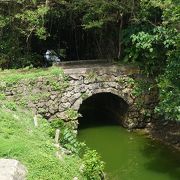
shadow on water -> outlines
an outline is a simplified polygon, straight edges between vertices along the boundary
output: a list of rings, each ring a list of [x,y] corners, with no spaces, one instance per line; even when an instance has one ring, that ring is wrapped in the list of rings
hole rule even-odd
[[[143,156],[148,157],[148,161],[144,164],[144,167],[149,171],[166,174],[170,177],[170,180],[180,180],[180,152],[177,151],[161,143],[155,141],[149,140],[141,150],[141,152]]]
[[[86,113],[83,112],[83,117],[80,117],[79,120],[80,124],[79,122],[79,129],[93,128],[96,127],[111,126],[109,125],[114,126],[116,126],[120,124],[119,122],[112,120],[112,117],[114,117],[114,115],[107,111],[101,108],[98,108],[98,110],[94,109],[85,109]]]

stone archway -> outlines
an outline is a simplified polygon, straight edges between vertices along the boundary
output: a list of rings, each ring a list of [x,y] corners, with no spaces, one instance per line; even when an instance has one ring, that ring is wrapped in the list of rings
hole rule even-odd
[[[120,124],[122,125],[124,120],[125,120],[128,110],[129,106],[127,102],[122,98],[115,94],[108,92],[100,92],[102,93],[97,93],[85,99],[80,106],[78,112],[83,116],[79,118],[79,127],[86,126],[91,126],[95,124],[98,125],[118,124]]]
[[[73,97],[77,97],[75,98],[71,98],[73,99],[70,108],[76,111],[80,111],[80,109],[87,100],[97,95],[102,94],[110,94],[118,99],[121,99],[126,105],[127,103],[128,108],[126,112],[126,115],[123,117],[121,113],[118,114],[118,113],[120,111],[115,108],[113,109],[116,109],[116,113],[111,114],[113,115],[111,116],[114,117],[114,114],[117,114],[116,119],[119,119],[119,124],[121,124],[125,127],[130,128],[132,128],[138,125],[138,121],[136,117],[134,117],[132,110],[134,111],[135,107],[134,106],[134,101],[131,90],[133,89],[129,88],[122,88],[124,89],[119,88],[115,88],[113,83],[111,82],[101,83],[97,85],[97,83],[91,83],[87,85],[84,85],[83,91],[78,91],[78,92],[73,94]],[[64,111],[62,114],[63,114],[64,117]]]
[[[154,115],[153,114],[154,107],[158,100],[158,94],[157,89],[145,91],[144,90],[139,94],[135,91],[139,88],[136,82],[140,80],[145,83],[149,81],[148,80],[141,78],[141,74],[139,74],[139,70],[133,69],[127,66],[102,66],[82,68],[84,67],[65,69],[64,75],[51,75],[47,77],[39,77],[35,79],[26,81],[22,80],[12,86],[3,86],[3,93],[8,97],[26,105],[27,107],[32,109],[36,113],[40,114],[44,117],[49,120],[57,119],[61,119],[67,122],[72,123],[74,128],[76,129],[78,123],[77,119],[78,115],[77,111],[81,108],[80,107],[86,99],[99,93],[110,93],[117,96],[122,99],[127,103],[129,107],[125,118],[121,121],[123,125],[128,128],[132,128],[143,127],[149,122]],[[72,117],[72,112],[76,115]]]

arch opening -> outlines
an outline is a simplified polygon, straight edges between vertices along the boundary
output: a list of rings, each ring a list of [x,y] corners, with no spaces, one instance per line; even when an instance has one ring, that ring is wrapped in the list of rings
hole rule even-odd
[[[122,125],[123,120],[125,117],[128,110],[129,106],[125,100],[118,96],[114,94],[107,92],[109,93],[98,93],[91,96],[85,100],[81,104],[78,112],[83,116],[79,118],[79,129],[94,126],[116,125]]]

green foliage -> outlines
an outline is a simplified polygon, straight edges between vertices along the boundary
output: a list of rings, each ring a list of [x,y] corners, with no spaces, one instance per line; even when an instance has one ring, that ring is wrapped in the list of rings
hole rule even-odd
[[[77,120],[80,115],[78,112],[72,109],[68,109],[66,112],[66,114],[69,120]]]
[[[40,68],[39,69],[31,68],[27,68],[27,67],[22,69],[16,70],[5,70],[0,71],[1,81],[2,85],[4,85],[3,82],[10,85],[12,84],[16,84],[17,83],[21,80],[30,80],[37,79],[39,77],[50,77],[54,76],[59,77],[64,77],[64,74],[62,69],[58,67],[52,67],[48,69],[44,69]]]
[[[1,30],[0,37],[1,38],[0,45],[0,67],[5,68],[16,68],[28,66],[32,64],[37,67],[41,65],[42,57],[31,51],[31,42],[32,36],[36,36],[39,39],[45,39],[48,35],[46,31],[45,24],[45,16],[48,12],[49,8],[45,4],[45,2],[41,1],[34,3],[36,1],[25,1],[4,1],[0,2],[1,3],[0,12],[0,32]],[[8,13],[6,13],[5,9],[8,9]]]
[[[85,78],[89,81],[94,81],[99,78],[98,77],[98,76],[96,72],[95,71],[91,71],[87,73]]]
[[[75,2],[74,5],[76,12],[78,12],[83,11],[82,26],[86,29],[96,29],[101,28],[105,26],[118,20],[123,13],[128,12],[133,4],[133,2],[132,1],[122,0],[124,1],[114,0],[110,1],[104,0],[100,0],[96,1],[92,0],[88,1],[84,0],[84,1]],[[126,9],[125,7],[122,7],[126,5]]]
[[[119,84],[123,84],[127,86],[127,85],[130,86],[134,86],[135,84],[135,80],[133,78],[129,77],[119,77],[118,82]]]
[[[39,124],[38,128],[35,128],[33,122],[33,117],[31,113],[27,111],[16,106],[16,111],[11,110],[5,106],[0,106],[0,157],[9,158],[14,158],[22,162],[27,168],[28,172],[27,179],[32,180],[44,179],[42,180],[51,179],[57,180],[62,179],[73,179],[76,175],[80,179],[87,179],[83,177],[79,171],[81,160],[78,156],[65,156],[63,161],[59,160],[55,155],[56,150],[53,145],[53,141],[48,134],[50,126],[48,122],[44,119],[38,118],[38,124]],[[7,103],[1,101],[1,103]]]
[[[80,155],[84,150],[85,146],[85,144],[81,142],[78,142],[76,136],[78,135],[74,132],[73,128],[63,121],[59,119],[53,119],[50,124],[51,128],[49,134],[50,132],[50,136],[54,138],[56,129],[60,129],[60,144],[65,148],[73,153]]]
[[[87,150],[83,157],[84,169],[83,168],[84,175],[88,178],[86,179],[93,180],[101,180],[103,176],[104,167],[104,163],[102,162],[100,157],[96,151],[94,150]]]
[[[2,15],[0,15],[0,28],[2,28],[6,26],[8,22],[9,19],[7,19],[9,18]]]
[[[62,80],[58,82],[54,81],[53,81],[50,79],[49,83],[52,89],[52,90],[57,91],[62,91],[66,89],[69,85],[69,83],[66,79],[62,78]]]
[[[59,142],[64,145],[62,146],[69,150],[73,153],[80,155],[84,150],[85,146],[86,147],[85,143],[81,142],[78,142],[76,136],[78,135],[70,128],[67,127],[63,129],[62,134],[62,140]]]
[[[156,26],[158,27],[154,28],[152,32],[140,32],[136,35],[134,34],[131,36],[133,45],[136,46],[131,48],[132,50],[130,54],[129,53],[129,58],[134,62],[136,61],[141,63],[139,64],[141,67],[148,75],[157,75],[163,71],[163,66],[164,68],[166,64],[167,54],[168,50],[174,48],[176,45],[176,39],[178,38],[178,34],[176,30],[170,30],[165,28],[161,26]]]
[[[149,94],[149,93],[154,86],[154,82],[152,82],[147,79],[141,78],[143,79],[139,79],[135,81],[134,82],[134,87],[132,92],[134,96],[139,97],[137,96],[141,96],[145,94]]]
[[[84,100],[88,98],[89,97],[87,93],[86,92],[82,92],[84,93],[81,93],[81,98]]]
[[[43,100],[47,99],[50,95],[50,93],[44,93],[43,92],[39,93],[33,94],[27,97],[26,99],[26,97],[22,100],[28,101],[29,100],[34,102],[39,100]]]
[[[63,120],[59,119],[53,119],[50,123],[49,135],[53,138],[55,138],[55,133],[56,129],[64,129],[65,128],[65,124]]]
[[[4,106],[8,109],[14,111],[18,110],[17,109],[17,107],[15,103],[13,102],[8,101],[4,103]]]
[[[20,13],[18,13],[15,15],[15,19],[16,17],[18,21],[19,19],[24,25],[25,26],[20,29],[19,29],[21,33],[29,38],[29,37],[34,31],[39,38],[40,39],[46,39],[46,30],[44,26],[44,17],[47,13],[49,9],[48,8],[47,6],[43,5],[40,6],[37,6],[37,9],[32,9],[30,10],[28,9]]]
[[[136,16],[137,18],[135,22],[137,25],[141,25],[141,29],[140,29],[135,33],[133,33],[129,36],[132,43],[130,47],[130,42],[127,43],[129,47],[127,48],[126,53],[127,51],[126,61],[138,62],[142,70],[148,75],[156,77],[159,88],[160,95],[159,100],[159,104],[156,108],[156,112],[161,115],[170,120],[179,120],[180,116],[179,103],[180,105],[179,96],[179,89],[180,85],[179,80],[179,44],[180,35],[179,31],[180,7],[178,1],[167,0],[163,1],[157,0],[150,1],[144,0],[140,1],[139,11]]]
[[[64,40],[59,36],[69,36],[69,33],[74,36],[78,35],[75,41],[80,47],[76,46],[76,51],[81,51],[81,44],[80,46],[81,39],[87,38],[88,43],[87,47],[91,47],[83,53],[85,57],[91,56],[104,57],[103,53],[109,58],[109,53],[117,56],[118,47],[121,40],[121,30],[119,27],[122,21],[129,21],[128,14],[136,8],[137,2],[125,0],[114,0],[110,1],[104,0],[89,0],[91,1],[83,0],[79,1],[75,0],[69,1],[65,0],[61,1],[52,1],[34,0],[30,1],[21,0],[17,1],[2,1],[0,9],[0,28],[2,31],[1,41],[4,53],[0,54],[0,63],[1,67],[6,68],[14,67],[12,68],[23,67],[29,65],[24,58],[31,55],[34,51],[33,46],[34,39],[41,43],[45,41],[48,38],[52,40],[56,40],[57,44],[67,44],[62,47],[56,46],[56,49],[70,49],[74,40],[68,42],[68,38]],[[39,57],[31,63],[34,65],[39,65],[43,57]],[[114,48],[113,53],[106,51],[112,48]],[[61,51],[61,55],[65,57],[65,53]],[[8,8],[8,14],[3,10]],[[12,45],[6,46],[6,42]],[[79,34],[80,30],[83,32]]]
[[[6,98],[5,94],[1,93],[0,94],[0,100],[5,100]]]
[[[160,100],[159,104],[156,108],[156,112],[161,115],[164,115],[166,120],[176,120],[180,121],[180,76],[180,61],[179,56],[180,58],[180,53],[172,51],[169,55],[168,58],[168,65],[167,65],[165,73],[161,75],[158,79],[158,84],[160,91]]]

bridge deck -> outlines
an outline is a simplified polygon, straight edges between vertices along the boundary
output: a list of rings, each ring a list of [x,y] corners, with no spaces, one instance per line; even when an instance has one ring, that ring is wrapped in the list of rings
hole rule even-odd
[[[67,61],[61,62],[55,65],[62,67],[64,69],[72,68],[72,67],[74,68],[87,67],[91,66],[92,67],[100,65],[106,66],[114,64],[116,64],[108,60],[79,60],[77,61]]]
[[[138,72],[139,70],[138,68],[132,65],[118,65],[117,63],[108,61],[109,60],[83,60],[79,61],[70,61],[62,62],[58,64],[55,65],[58,66],[62,68],[66,74],[83,74],[87,72],[87,71],[91,71],[91,70],[99,72],[101,71],[105,72],[116,72],[118,69],[118,71],[126,74],[130,74]]]

